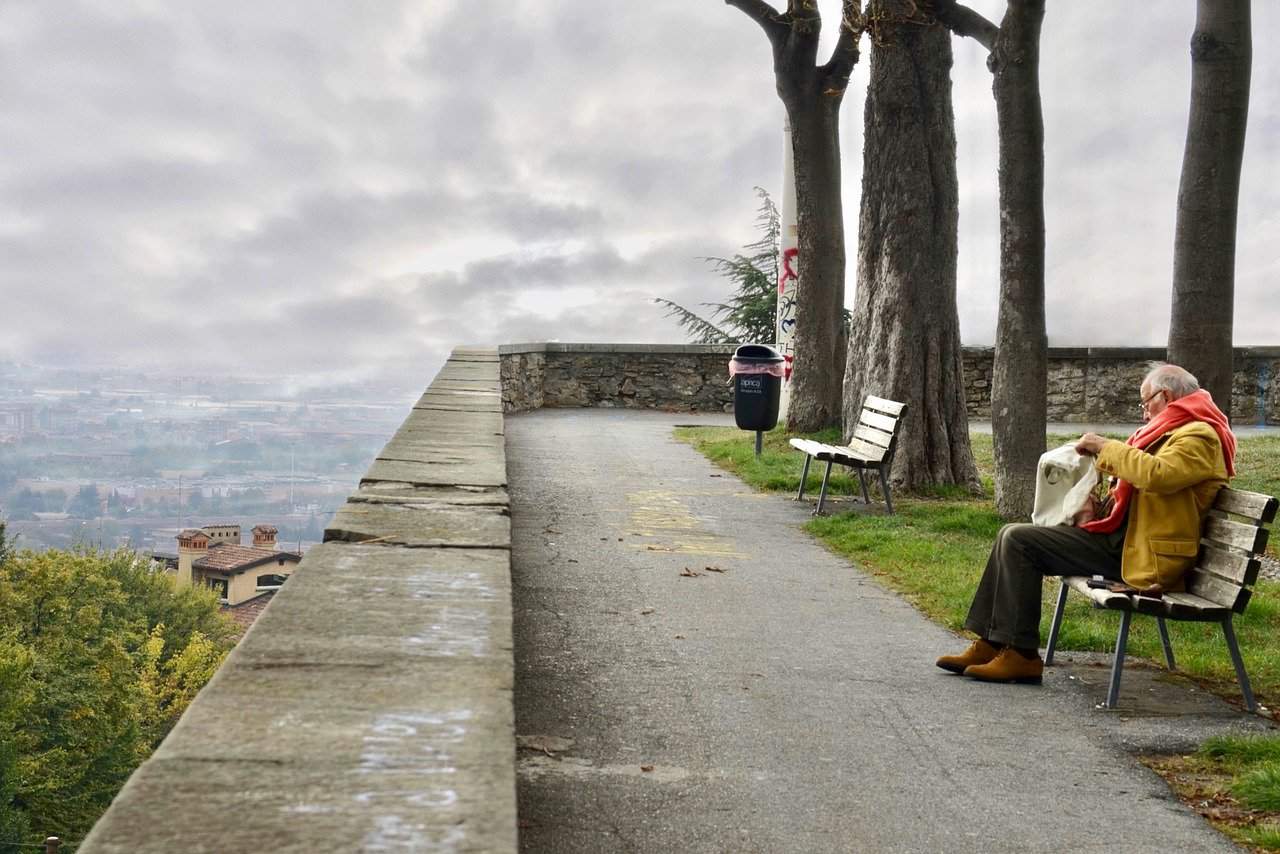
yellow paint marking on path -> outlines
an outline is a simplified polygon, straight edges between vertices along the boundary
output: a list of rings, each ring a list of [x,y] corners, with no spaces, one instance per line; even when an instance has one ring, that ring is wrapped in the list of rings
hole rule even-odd
[[[629,494],[630,513],[627,527],[634,535],[659,541],[655,543],[631,543],[631,547],[641,550],[686,554],[710,555],[720,557],[744,557],[735,548],[731,541],[705,529],[702,522],[696,518],[677,494],[661,490],[651,490]]]

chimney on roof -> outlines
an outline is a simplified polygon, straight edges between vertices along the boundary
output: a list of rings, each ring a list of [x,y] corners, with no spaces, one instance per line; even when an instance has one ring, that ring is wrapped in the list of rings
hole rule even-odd
[[[190,586],[192,582],[192,573],[193,563],[207,552],[210,540],[209,536],[204,531],[196,529],[185,529],[177,535],[178,549],[178,559],[177,582],[180,586]]]
[[[240,545],[242,541],[240,525],[224,523],[204,526],[202,530],[209,536],[212,544],[227,543],[233,545]]]
[[[252,530],[254,547],[274,550],[278,550],[277,537],[278,531],[277,527],[269,525],[257,525]]]

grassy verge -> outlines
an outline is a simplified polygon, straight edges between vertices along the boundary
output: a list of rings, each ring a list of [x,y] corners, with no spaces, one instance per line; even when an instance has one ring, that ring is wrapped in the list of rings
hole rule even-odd
[[[1209,739],[1196,753],[1189,756],[1159,757],[1148,758],[1147,764],[1164,777],[1181,799],[1238,843],[1263,851],[1280,850],[1280,738],[1252,736],[1220,736]]]
[[[812,520],[807,529],[905,597],[932,620],[959,631],[1000,522],[991,499],[942,490],[931,496],[894,496],[896,515],[841,513],[836,503],[831,516]],[[754,435],[730,428],[679,428],[676,435],[749,484],[765,491],[796,492],[803,458],[787,444],[789,436],[780,429],[767,433],[761,458],[754,458]],[[1267,707],[1280,706],[1280,583],[1260,580],[1247,612],[1234,623],[1256,696]],[[1239,691],[1220,628],[1216,624],[1168,623],[1180,671],[1233,702],[1239,702]],[[1250,777],[1257,792],[1271,792],[1276,806],[1259,811],[1249,807],[1216,822],[1236,839],[1267,850],[1280,850],[1280,825],[1269,823],[1280,817],[1280,739],[1267,742],[1276,753],[1267,769]],[[1118,626],[1118,614],[1093,609],[1075,595],[1069,599],[1058,647],[1064,650],[1111,652]],[[1242,439],[1237,457],[1238,471],[1234,487],[1280,495],[1280,436]],[[1178,789],[1178,762],[1187,763],[1186,776],[1206,791],[1205,772],[1214,763],[1227,768],[1221,756],[1163,757],[1152,762]],[[1134,620],[1129,639],[1129,654],[1162,661],[1155,620]],[[987,495],[991,492],[994,463],[990,435],[971,434],[974,455]],[[847,495],[859,492],[856,478],[837,466],[828,494]],[[1042,636],[1046,638],[1057,588],[1056,579],[1045,581]],[[813,464],[805,491],[818,490],[824,464]],[[1216,785],[1229,794],[1236,771],[1219,771]],[[1075,436],[1048,436],[1047,448],[1067,442]],[[827,442],[838,440],[835,431],[813,437]]]

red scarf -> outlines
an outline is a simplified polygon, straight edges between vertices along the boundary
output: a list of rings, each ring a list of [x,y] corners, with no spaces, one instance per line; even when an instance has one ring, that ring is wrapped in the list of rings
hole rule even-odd
[[[1126,443],[1141,450],[1169,432],[1193,421],[1203,422],[1214,428],[1219,437],[1227,471],[1230,477],[1235,475],[1234,460],[1236,441],[1226,417],[1216,405],[1208,391],[1201,389],[1171,402],[1163,410],[1129,437]],[[1107,517],[1082,524],[1080,528],[1093,533],[1111,533],[1118,529],[1126,515],[1129,501],[1134,489],[1130,482],[1121,479],[1112,492],[1114,499],[1112,510]]]

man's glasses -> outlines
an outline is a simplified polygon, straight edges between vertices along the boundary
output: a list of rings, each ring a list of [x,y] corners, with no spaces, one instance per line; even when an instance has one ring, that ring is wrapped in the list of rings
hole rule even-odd
[[[1152,401],[1158,396],[1166,393],[1166,390],[1161,389],[1154,392],[1149,396],[1142,399],[1139,408],[1140,412],[1145,412]]]

